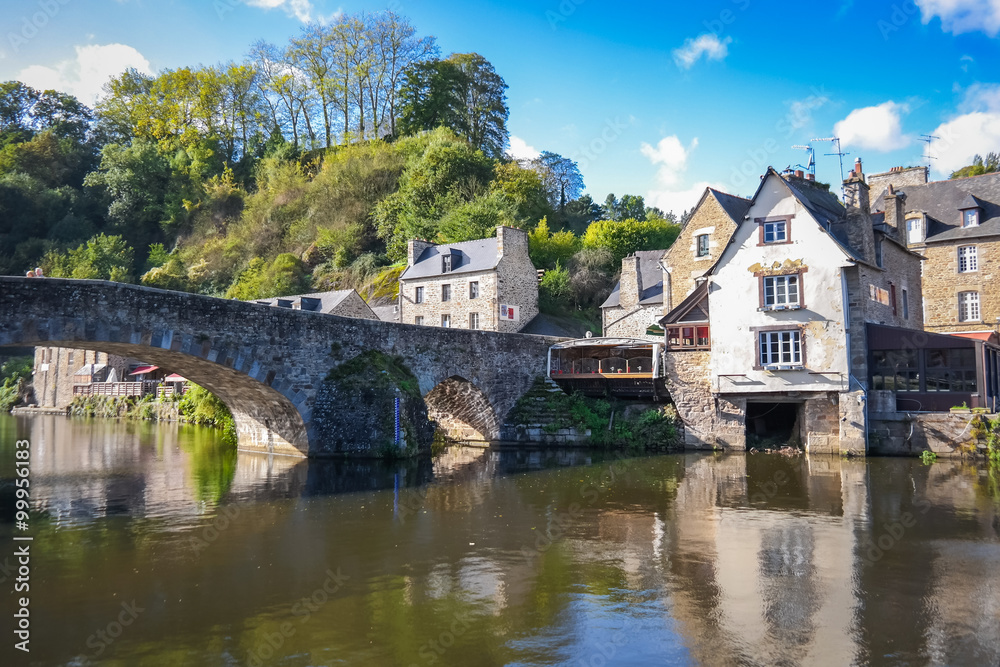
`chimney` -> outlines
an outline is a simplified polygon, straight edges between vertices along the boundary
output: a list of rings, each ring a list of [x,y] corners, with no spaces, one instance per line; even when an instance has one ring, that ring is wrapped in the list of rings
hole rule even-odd
[[[794,174],[796,178],[800,179],[804,178],[804,172],[801,170],[795,170]]]
[[[887,193],[884,198],[885,216],[885,222],[889,229],[889,233],[899,240],[905,243],[908,239],[905,238],[905,194],[895,192],[891,182],[888,186]]]
[[[412,266],[426,248],[436,245],[434,243],[420,239],[415,239],[408,242],[408,266]]]
[[[496,233],[497,243],[497,257],[501,258],[507,255],[512,254],[523,248],[524,253],[527,255],[528,249],[528,236],[526,231],[513,227],[499,226]]]
[[[862,167],[861,160],[859,157],[856,161],[854,170],[850,172],[849,176],[844,182],[845,205],[849,208],[854,207],[859,209],[866,215],[870,214],[870,198],[869,187],[866,182]]]
[[[854,170],[854,174],[862,178],[864,177],[862,166],[862,161],[860,157],[857,157],[855,163]]]
[[[811,173],[806,173],[804,178],[808,181],[813,182],[815,181],[815,175]]]
[[[643,289],[640,266],[640,257],[633,255],[622,259],[622,268],[619,287],[619,302],[621,307],[625,309],[630,309],[637,306]]]

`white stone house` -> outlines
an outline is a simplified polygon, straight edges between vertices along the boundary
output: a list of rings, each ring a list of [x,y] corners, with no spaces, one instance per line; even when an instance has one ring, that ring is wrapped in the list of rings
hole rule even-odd
[[[399,279],[399,321],[405,324],[473,329],[506,332],[519,332],[538,315],[538,285],[537,272],[529,257],[527,231],[500,226],[495,237],[442,245],[420,240],[410,240],[408,250],[408,266]]]
[[[769,169],[724,251],[693,293],[662,320],[668,332],[695,312],[708,314],[709,326],[707,345],[685,345],[685,341],[668,339],[665,364],[668,380],[678,391],[675,400],[688,428],[689,445],[745,447],[747,436],[786,435],[812,452],[867,451],[865,410],[868,357],[866,324],[878,324],[907,329],[922,329],[920,274],[921,257],[909,251],[895,233],[872,223],[863,175],[853,173],[846,186],[857,207],[844,207],[835,195],[816,183]]]

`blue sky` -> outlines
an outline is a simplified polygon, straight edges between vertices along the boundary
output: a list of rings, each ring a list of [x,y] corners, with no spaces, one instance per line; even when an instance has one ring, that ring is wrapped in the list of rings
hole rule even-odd
[[[37,87],[58,87],[92,104],[105,78],[129,65],[148,71],[241,59],[255,39],[283,43],[310,20],[328,20],[339,13],[390,8],[409,17],[421,35],[435,35],[442,53],[476,51],[491,61],[507,82],[513,154],[549,150],[578,160],[589,193],[600,202],[609,192],[645,195],[647,201],[677,212],[694,204],[707,183],[734,194],[750,195],[768,164],[780,168],[806,162],[806,153],[790,146],[839,134],[846,152],[845,171],[861,156],[868,173],[924,163],[921,133],[940,136],[931,146],[932,177],[940,178],[969,162],[975,152],[1000,151],[1000,0],[911,0],[769,3],[758,0],[719,0],[694,3],[600,2],[593,0],[443,2],[392,0],[388,3],[301,0],[6,0],[0,46],[0,80],[19,79]],[[830,143],[815,142],[818,180],[838,184],[841,170]]]

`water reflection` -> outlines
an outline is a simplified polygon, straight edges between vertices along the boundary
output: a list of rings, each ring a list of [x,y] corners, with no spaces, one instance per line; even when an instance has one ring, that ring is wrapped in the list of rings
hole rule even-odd
[[[17,422],[16,430],[32,437],[37,571],[32,605],[37,610],[35,664],[499,665],[794,664],[998,664],[1000,660],[1000,504],[994,472],[960,463],[892,459],[854,460],[816,457],[681,455],[628,459],[573,450],[523,451],[452,450],[437,462],[303,462],[294,459],[232,453],[218,446],[214,432],[174,425],[158,426],[36,418]],[[145,611],[99,655],[90,639],[133,599]],[[3,459],[12,459],[13,420],[0,417]]]

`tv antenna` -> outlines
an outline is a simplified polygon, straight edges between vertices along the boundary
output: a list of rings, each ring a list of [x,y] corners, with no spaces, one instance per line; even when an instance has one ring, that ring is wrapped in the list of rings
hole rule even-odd
[[[920,141],[927,143],[924,158],[927,163],[927,168],[929,169],[931,165],[929,160],[938,159],[935,157],[930,155],[930,145],[933,139],[939,139],[940,137],[932,135],[924,134],[920,134]]]
[[[816,138],[811,141],[830,142],[835,142],[836,152],[824,154],[828,156],[839,156],[841,181],[843,185],[844,177],[843,157],[850,154],[842,151],[840,137],[830,137],[828,138]],[[842,199],[846,200],[846,193],[842,184]]]
[[[806,150],[808,153],[808,159],[807,164],[804,168],[805,171],[815,177],[815,155],[813,147],[810,145],[793,145],[791,149]],[[803,165],[797,165],[797,167],[801,167]]]

